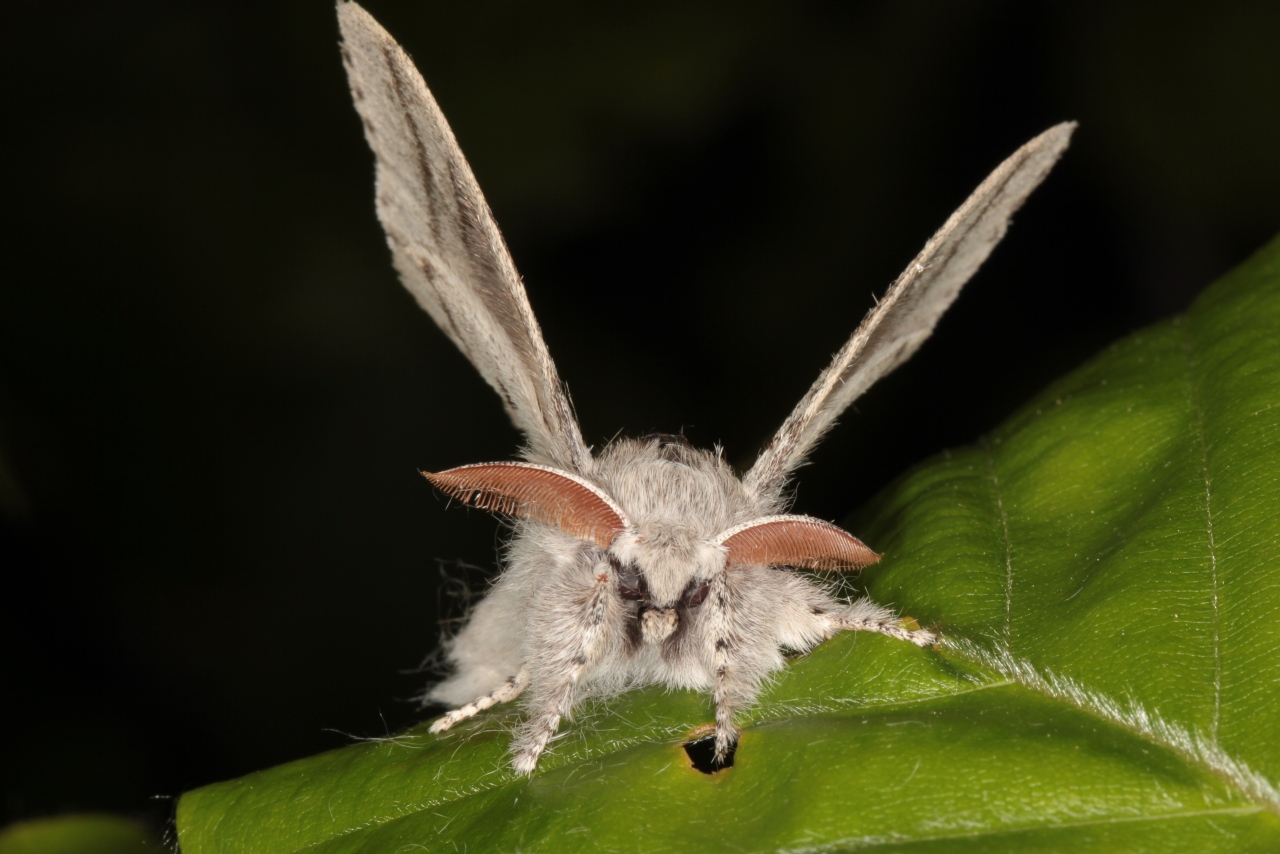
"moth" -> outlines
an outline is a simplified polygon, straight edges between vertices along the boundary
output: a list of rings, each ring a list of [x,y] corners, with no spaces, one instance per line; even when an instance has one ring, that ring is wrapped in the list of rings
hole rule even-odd
[[[1006,230],[1011,216],[1045,177],[1068,144],[1075,123],[1058,124],[1025,144],[992,173],[934,235],[835,356],[746,473],[739,477],[720,452],[691,447],[678,435],[615,439],[597,451],[587,445],[507,249],[479,187],[439,107],[407,54],[363,8],[341,1],[337,9],[351,91],[376,161],[376,207],[401,281],[495,391],[526,441],[518,460],[475,464],[424,475],[443,494],[513,519],[502,573],[445,650],[454,674],[430,690],[428,698],[455,708],[430,727],[439,733],[491,707],[523,697],[526,713],[511,747],[514,771],[529,774],[579,700],[652,684],[712,693],[715,706],[714,760],[723,763],[738,739],[734,715],[754,701],[768,675],[784,666],[784,651],[805,652],[842,631],[870,631],[928,648],[937,636],[864,597],[847,602],[805,570],[856,570],[881,556],[832,522],[789,512],[788,480],[840,414],[876,381],[912,356]]]

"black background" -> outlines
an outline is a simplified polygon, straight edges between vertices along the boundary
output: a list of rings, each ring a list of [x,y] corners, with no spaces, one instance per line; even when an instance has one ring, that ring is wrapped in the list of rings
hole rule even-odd
[[[111,809],[161,819],[167,795],[402,727],[422,717],[408,701],[428,677],[409,673],[437,643],[442,565],[493,566],[499,526],[481,513],[449,509],[415,471],[510,457],[518,441],[496,398],[396,282],[372,207],[372,164],[342,76],[333,8],[325,2],[23,4],[5,13],[5,271],[0,290],[0,538],[4,820],[74,809]],[[1036,390],[1126,332],[1184,309],[1197,292],[1271,237],[1280,221],[1280,4],[970,2],[558,4],[369,0],[369,8],[414,55],[450,119],[504,230],[591,443],[618,432],[681,431],[745,466],[883,289],[984,175],[1024,140],[1061,119],[1081,121],[1074,146],[917,358],[866,396],[802,472],[798,511],[840,519],[913,463],[989,430]]]

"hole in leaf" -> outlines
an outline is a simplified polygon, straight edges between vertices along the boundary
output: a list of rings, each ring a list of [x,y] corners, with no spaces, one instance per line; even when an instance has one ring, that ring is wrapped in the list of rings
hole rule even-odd
[[[713,733],[708,735],[690,740],[683,745],[685,751],[689,758],[694,769],[705,774],[714,774],[722,770],[733,766],[736,749],[736,743],[732,744],[729,749],[728,754],[723,762],[717,762],[715,758],[715,737]]]

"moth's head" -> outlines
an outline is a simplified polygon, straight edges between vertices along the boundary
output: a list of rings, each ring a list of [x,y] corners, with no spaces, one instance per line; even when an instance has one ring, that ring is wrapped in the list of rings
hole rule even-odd
[[[698,599],[700,586],[725,568],[726,552],[718,541],[718,533],[738,520],[758,514],[736,475],[719,452],[694,448],[682,435],[655,433],[641,437],[616,439],[600,451],[591,474],[623,511],[627,524],[607,547],[609,560],[616,565],[625,595],[628,581],[634,575],[642,588],[640,600],[657,608],[667,608]]]
[[[621,451],[600,458],[592,479],[549,466],[519,461],[477,464],[424,475],[439,489],[469,505],[552,526],[599,549],[614,569],[622,592],[663,609],[704,596],[705,583],[718,574],[748,565],[843,570],[857,569],[877,561],[880,556],[840,527],[809,516],[772,514],[745,501],[741,483],[719,456],[678,444],[667,445],[647,439],[620,442]]]
[[[668,608],[706,595],[698,590],[710,578],[723,570],[727,561],[726,549],[713,538],[704,536],[695,528],[667,520],[655,520],[631,525],[615,537],[607,549],[607,556],[617,569],[620,580],[627,582],[633,574],[637,579],[638,596],[658,608]]]

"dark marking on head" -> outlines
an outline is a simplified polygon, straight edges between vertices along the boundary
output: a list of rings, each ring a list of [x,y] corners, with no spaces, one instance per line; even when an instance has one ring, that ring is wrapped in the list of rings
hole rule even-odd
[[[633,654],[639,649],[643,642],[643,635],[640,621],[643,613],[643,607],[637,602],[629,601],[624,604],[628,606],[623,621],[626,634],[626,644],[625,648],[628,654]]]
[[[718,651],[723,651],[729,649],[730,643],[726,638],[718,638],[715,642],[715,649]]]
[[[680,603],[683,608],[695,608],[701,605],[710,593],[710,580],[699,583],[691,580],[685,590]]]
[[[625,600],[641,602],[647,604],[651,603],[650,595],[647,582],[634,563],[623,564],[610,554],[609,560],[614,569],[618,579],[618,591],[621,598]]]
[[[572,663],[578,666],[584,666],[587,662],[587,657],[582,654],[578,654],[572,659]]]

